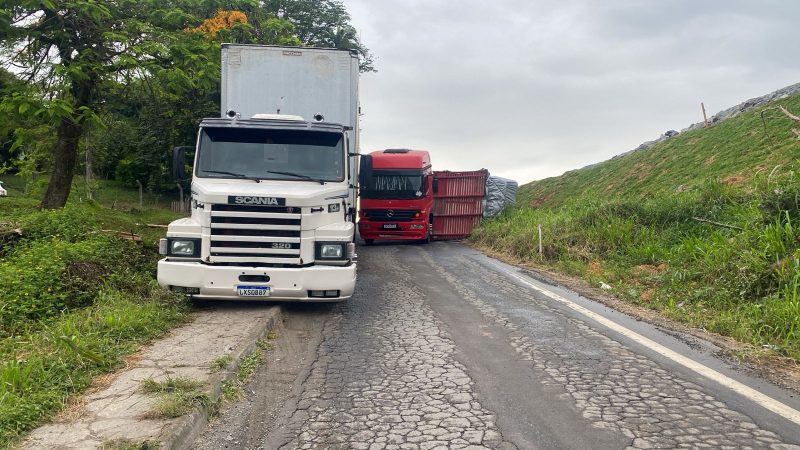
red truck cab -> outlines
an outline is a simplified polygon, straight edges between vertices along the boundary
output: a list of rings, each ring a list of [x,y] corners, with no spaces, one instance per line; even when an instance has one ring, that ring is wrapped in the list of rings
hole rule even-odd
[[[414,240],[430,242],[432,233],[433,213],[433,196],[436,185],[431,167],[430,155],[427,151],[402,149],[388,149],[361,156],[359,180],[360,184],[360,204],[358,230],[367,245],[371,245],[375,240]]]

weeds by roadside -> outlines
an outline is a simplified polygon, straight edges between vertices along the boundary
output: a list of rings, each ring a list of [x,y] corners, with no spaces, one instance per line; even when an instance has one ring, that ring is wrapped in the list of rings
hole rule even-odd
[[[173,418],[182,416],[191,412],[197,406],[211,407],[211,402],[208,395],[202,389],[202,382],[185,378],[168,378],[162,381],[156,381],[152,379],[142,381],[142,392],[156,396],[156,401],[147,418]]]
[[[233,359],[231,355],[224,355],[217,358],[211,363],[210,369],[215,372],[222,371],[226,370],[229,366],[232,360]]]
[[[156,450],[160,448],[160,443],[151,441],[135,442],[122,439],[118,439],[103,443],[99,450]]]
[[[232,401],[241,398],[242,394],[242,388],[252,375],[263,360],[265,353],[273,349],[272,342],[277,336],[274,330],[269,332],[265,339],[260,340],[256,343],[256,347],[253,352],[242,359],[239,364],[236,379],[232,380],[227,380],[223,382],[223,395],[226,400]]]

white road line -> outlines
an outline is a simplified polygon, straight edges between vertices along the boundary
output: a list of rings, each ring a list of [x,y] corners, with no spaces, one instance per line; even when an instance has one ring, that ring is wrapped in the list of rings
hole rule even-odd
[[[800,425],[800,411],[799,411],[731,378],[668,348],[576,303],[565,298],[534,283],[525,277],[492,261],[493,265],[509,276],[539,292],[592,319],[610,329],[629,338],[634,341],[649,348],[663,356],[685,367],[726,387],[771,411],[795,423]]]

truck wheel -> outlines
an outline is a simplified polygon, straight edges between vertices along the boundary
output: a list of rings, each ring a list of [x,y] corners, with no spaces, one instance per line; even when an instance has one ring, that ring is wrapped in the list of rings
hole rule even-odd
[[[372,239],[364,239],[366,245],[369,246],[374,244],[374,240]]]
[[[428,230],[426,236],[421,242],[423,244],[430,244],[432,241],[432,230],[433,228],[432,219],[429,223]]]

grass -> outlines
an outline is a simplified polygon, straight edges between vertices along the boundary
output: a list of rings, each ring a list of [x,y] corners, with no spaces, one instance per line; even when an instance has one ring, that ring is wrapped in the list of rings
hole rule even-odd
[[[271,341],[277,338],[276,331],[272,330],[267,334],[266,339],[261,339],[256,343],[256,347],[253,352],[242,359],[238,367],[236,380],[224,380],[222,388],[224,398],[230,401],[239,399],[242,395],[242,388],[254,373],[263,360],[265,353],[273,349],[274,347]]]
[[[124,439],[117,439],[109,441],[103,443],[100,448],[102,450],[156,450],[160,448],[160,443],[152,441],[135,442]]]
[[[224,355],[215,359],[210,365],[210,369],[215,372],[226,370],[229,366],[232,360],[232,355]]]
[[[0,447],[10,446],[27,431],[40,424],[64,406],[69,398],[90,386],[94,377],[115,370],[125,357],[153,339],[188,319],[188,308],[185,300],[159,288],[154,279],[157,250],[156,243],[165,230],[137,224],[146,223],[167,223],[177,215],[153,205],[144,209],[130,209],[125,202],[134,196],[138,207],[138,193],[126,191],[112,184],[99,183],[98,191],[116,199],[116,210],[82,197],[80,189],[74,191],[67,208],[55,211],[38,211],[41,181],[34,183],[18,178],[3,176],[11,196],[0,199],[0,230],[22,229],[22,236],[13,233],[0,237]],[[142,238],[141,242],[126,240],[109,231],[134,232]]]
[[[149,394],[156,395],[157,399],[152,409],[145,417],[150,418],[173,418],[185,415],[193,411],[196,406],[211,406],[208,395],[202,391],[203,384],[198,381],[180,377],[171,378],[158,382],[152,379],[142,381],[142,392]]]
[[[596,286],[609,285],[616,297],[660,311],[671,318],[775,351],[800,361],[800,164],[794,162],[800,154],[800,143],[789,131],[792,125],[769,108],[767,126],[770,137],[765,136],[758,111],[743,114],[708,129],[694,131],[668,140],[651,148],[521,188],[521,207],[505,211],[500,217],[484,222],[473,234],[471,241],[521,260],[536,262],[566,274],[584,278]],[[780,101],[791,110],[800,111],[800,95]],[[537,225],[543,228],[543,254],[538,253]]]

